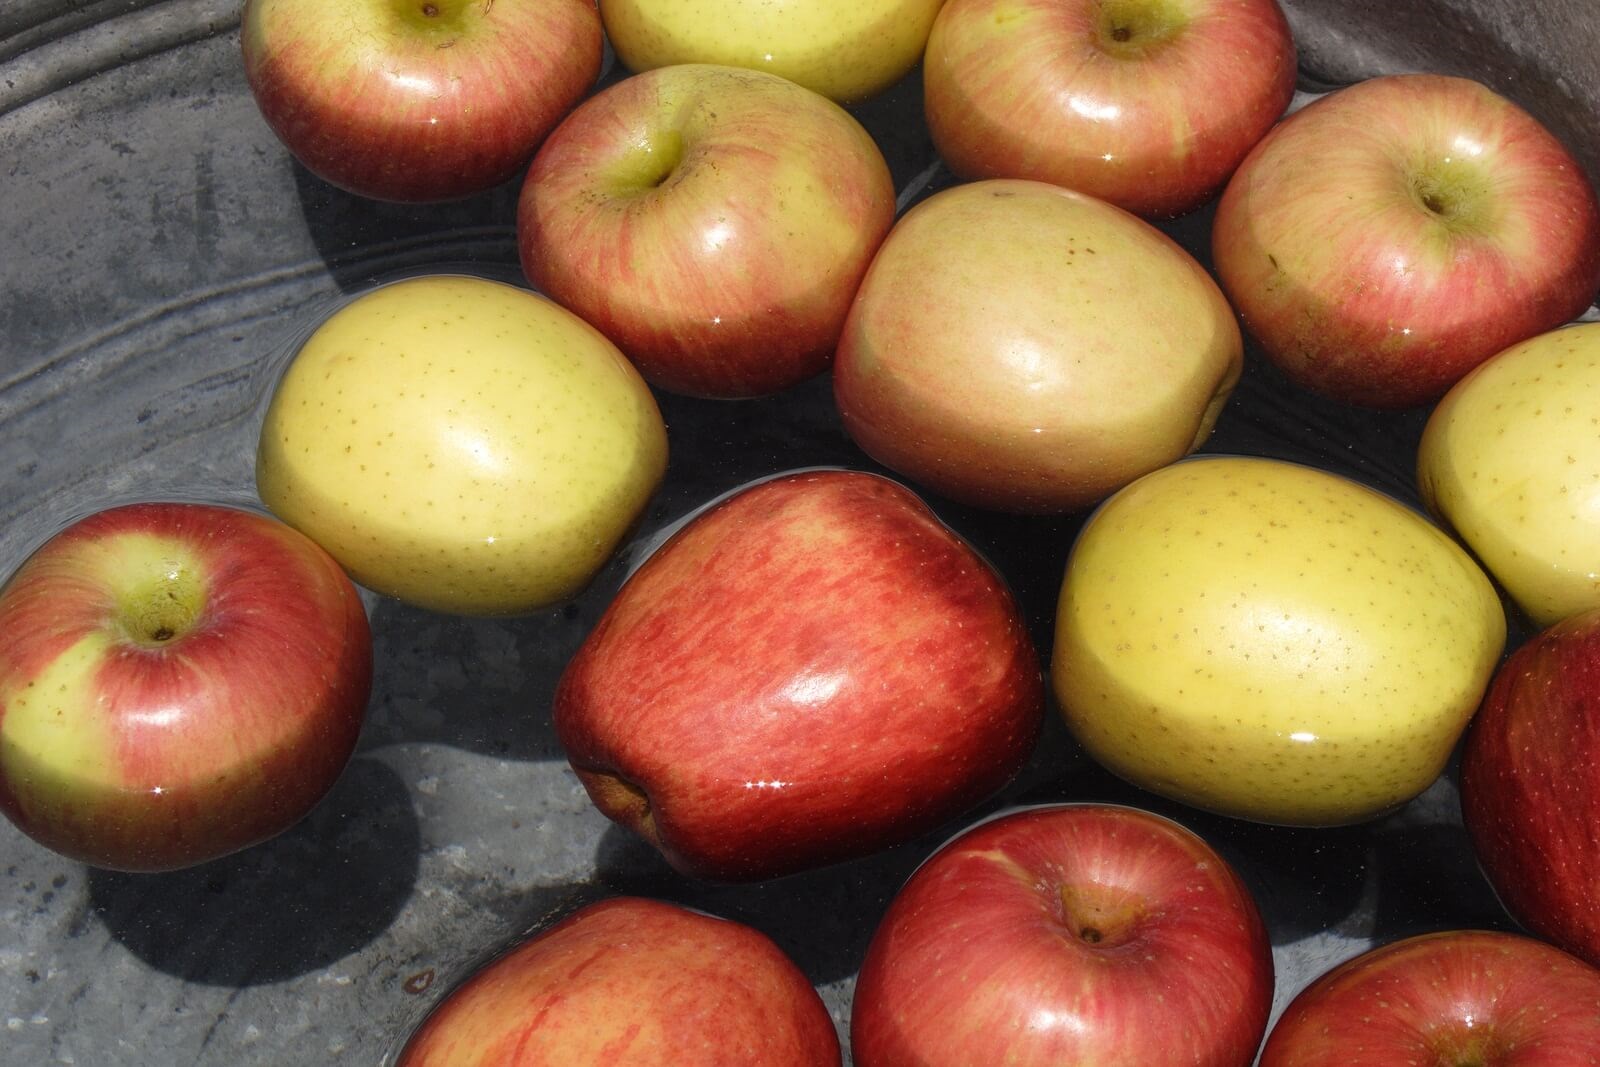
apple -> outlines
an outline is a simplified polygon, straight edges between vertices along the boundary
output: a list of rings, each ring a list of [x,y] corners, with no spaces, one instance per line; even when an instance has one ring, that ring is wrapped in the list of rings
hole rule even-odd
[[[20,830],[52,850],[98,867],[135,871],[173,870],[214,859],[275,836],[305,816],[331,788],[353,752],[370,693],[373,657],[367,618],[356,589],[327,553],[294,530],[263,515],[210,504],[153,502],[111,508],[78,520],[48,540],[0,588],[0,809]]]
[[[835,395],[847,433],[874,459],[937,492],[979,507],[1030,513],[1071,511],[1089,506],[1134,479],[1189,453],[1206,439],[1241,373],[1243,344],[1233,313],[1205,270],[1158,229],[1109,204],[1043,182],[994,180],[950,188],[919,204],[896,224],[874,259],[846,321],[834,368]]]
[[[979,824],[938,850],[897,894],[874,934],[856,984],[851,1021],[851,1047],[855,1067],[922,1067],[929,1064],[1049,1067],[1064,1064],[1182,1064],[1194,1067],[1250,1067],[1266,1027],[1274,993],[1271,945],[1252,895],[1231,868],[1206,842],[1174,822],[1138,809],[1075,803],[1024,810]]]
[[[1463,819],[1481,867],[1507,910],[1531,931],[1600,967],[1600,828],[1600,611],[1591,610],[1545,629],[1518,648],[1500,668],[1465,738],[1460,781]]]
[[[266,122],[294,156],[318,177],[358,195],[393,201],[428,201],[456,198],[486,190],[519,174],[541,141],[598,79],[603,51],[603,30],[592,0],[249,0],[243,11],[242,50],[248,83]]]
[[[1468,546],[1527,616],[1543,627],[1600,605],[1600,437],[1595,434],[1595,418],[1600,409],[1600,324],[1583,324],[1548,332],[1506,350],[1478,366],[1451,389],[1430,414],[1418,451],[1418,480],[1423,500]]]
[[[894,220],[895,192],[888,166],[869,134],[838,104],[772,74],[707,64],[664,67],[624,80],[585,102],[554,133],[534,159],[519,202],[518,239],[524,268],[533,285],[593,323],[620,346],[651,383],[676,392],[715,397],[741,397],[778,392],[827,369],[852,298],[873,254]]]
[[[1065,722],[1092,757],[1135,785],[1201,808],[1269,824],[1344,825],[1388,813],[1420,793],[1438,777],[1483,694],[1503,648],[1506,623],[1498,596],[1487,576],[1456,543],[1413,510],[1363,485],[1323,471],[1274,460],[1239,457],[1187,459],[1139,480],[1109,499],[1084,525],[1070,554],[1058,604],[1051,678]]]
[[[670,0],[601,0],[599,7],[606,34],[619,59],[631,71],[640,72],[668,65],[702,63],[750,68],[781,76],[841,103],[856,103],[889,88],[921,60],[930,30],[943,0],[809,0],[805,3],[772,3],[767,0],[701,0],[695,4]]]
[[[1042,724],[1043,684],[1037,657],[1011,595],[999,575],[909,491],[888,479],[852,471],[818,470],[777,477],[730,496],[690,521],[631,576],[568,665],[557,688],[553,723],[571,764],[600,810],[654,843],[673,867],[694,877],[732,882],[776,877],[885,848],[940,824],[997,791],[1022,767]]]
[[[1212,232],[1215,266],[1224,289],[1267,355],[1291,380],[1311,390],[1348,403],[1395,410],[1433,401],[1476,365],[1510,345],[1570,320],[1588,307],[1600,282],[1600,206],[1579,162],[1529,114],[1475,81],[1433,75],[1379,77],[1333,92],[1286,119],[1262,140],[1235,172],[1220,200]]]
[[[586,906],[478,970],[435,1008],[402,1049],[395,1067],[499,1067],[510,1064],[604,1064],[615,1067],[839,1067],[842,1053],[832,1019],[810,982],[768,937],[747,926],[655,900],[619,897]]]
[[[1317,979],[1294,999],[1272,1029],[1258,1067],[1394,1067],[1401,1064],[1436,1067],[1591,1067],[1600,1048],[1600,971],[1542,942],[1512,934],[1486,931],[1443,931],[1400,940],[1357,956]]]
[[[434,611],[473,615],[522,614],[560,603],[582,590],[633,526],[664,475],[667,451],[664,423],[647,385],[610,342],[577,316],[522,288],[475,278],[437,274],[389,284],[360,295],[323,322],[301,346],[274,391],[259,437],[256,471],[259,496],[274,513],[316,540],[366,587]]]
[[[1049,182],[1090,194],[1148,218],[1184,214],[1214,197],[1244,157],[1282,115],[1293,97],[1297,57],[1288,24],[1275,0],[949,0],[940,11],[928,41],[923,74],[925,116],[935,147],[953,172],[965,178],[1025,178]]]

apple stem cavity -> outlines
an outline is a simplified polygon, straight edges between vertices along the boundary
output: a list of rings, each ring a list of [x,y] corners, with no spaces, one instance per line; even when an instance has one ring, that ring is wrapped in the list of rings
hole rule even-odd
[[[622,161],[618,173],[620,184],[626,189],[645,191],[658,189],[665,185],[677,170],[682,160],[684,152],[683,136],[679,130],[670,129],[638,142]]]
[[[1098,38],[1102,49],[1111,55],[1126,58],[1139,58],[1174,38],[1183,28],[1187,20],[1183,11],[1171,0],[1105,0],[1100,7]]]
[[[1454,160],[1446,158],[1412,172],[1409,182],[1410,192],[1415,203],[1425,212],[1453,232],[1463,232],[1481,228],[1483,206],[1487,202],[1487,191],[1481,176]]]
[[[117,609],[117,621],[121,630],[131,642],[149,647],[157,647],[168,644],[193,628],[205,606],[205,596],[198,577],[187,567],[173,565],[134,585],[121,599]]]

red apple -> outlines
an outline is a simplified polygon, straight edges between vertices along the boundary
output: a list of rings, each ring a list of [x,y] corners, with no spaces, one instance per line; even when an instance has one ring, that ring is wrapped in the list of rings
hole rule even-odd
[[[369,625],[356,589],[330,556],[294,529],[260,515],[231,508],[181,503],[147,503],[108,509],[71,525],[30,556],[0,591],[0,808],[22,831],[52,849],[95,866],[140,871],[175,869],[224,855],[279,834],[306,814],[334,784],[354,748],[369,695],[372,671]]]
[[[1285,120],[1261,141],[1236,172],[1221,199],[1213,228],[1214,260],[1223,287],[1266,353],[1293,380],[1311,390],[1354,404],[1396,409],[1433,401],[1475,366],[1508,346],[1565,322],[1587,308],[1600,284],[1600,206],[1579,162],[1529,114],[1475,81],[1431,75],[1379,77],[1330,94]]]
[[[1467,734],[1461,765],[1461,796],[1464,821],[1481,866],[1508,911],[1533,932],[1600,966],[1600,611],[1590,611],[1552,626],[1523,644],[1502,664]]]
[[[830,1015],[804,975],[764,934],[740,924],[657,901],[622,897],[587,906],[481,969],[455,990],[427,1018],[401,1051],[396,1067],[508,1067],[512,1065],[600,1065],[630,1067],[838,1067],[842,1054]]]
[[[1482,931],[1449,931],[1418,936],[1380,947],[1349,960],[1316,980],[1293,1000],[1275,1025],[1261,1056],[1260,1067],[1594,1067],[1600,1051],[1600,971],[1542,942],[1512,934]]]
[[[924,200],[898,221],[878,252],[857,294],[839,343],[832,381],[843,423],[850,436],[875,460],[947,496],[980,507],[1027,513],[1057,512],[1087,508],[1138,477],[1184,456],[1206,440],[1240,376],[1244,349],[1232,309],[1202,266],[1158,229],[1103,201],[1042,182],[996,180],[963,184]]]
[[[826,369],[862,273],[893,220],[895,193],[888,167],[870,135],[838,104],[775,75],[708,64],[660,68],[620,82],[581,105],[546,142],[529,170],[519,206],[518,235],[523,266],[532,284],[598,327],[626,353],[650,382],[673,392],[736,398],[778,392]]]
[[[952,817],[997,790],[1019,770],[1039,732],[1043,695],[1038,659],[1010,594],[997,574],[906,489],[884,478],[849,471],[812,471],[769,480],[732,496],[689,522],[630,578],[569,664],[555,693],[555,726],[573,767],[602,812],[652,841],[674,867],[692,876],[735,882],[773,877],[886,848]]]
[[[1246,154],[1283,113],[1293,96],[1297,59],[1289,28],[1276,0],[951,0],[939,11],[924,58],[925,114],[936,147],[953,172],[965,178],[1024,178],[1045,181],[1082,191],[1144,216],[1173,216],[1192,210],[1216,194]]]
[[[1065,805],[1026,810],[981,824],[944,846],[915,873],[896,897],[875,933],[857,982],[850,1030],[855,1067],[989,1066],[1052,1067],[1065,1064],[1249,1067],[1264,1033],[1272,1003],[1273,965],[1269,942],[1255,902],[1232,868],[1200,838],[1167,819],[1136,809],[1102,805]]]
[[[603,32],[594,0],[246,0],[243,16],[242,46],[247,79],[265,120],[294,156],[322,179],[359,195],[394,201],[427,201],[455,198],[486,190],[519,174],[544,138],[595,82],[602,64]]]

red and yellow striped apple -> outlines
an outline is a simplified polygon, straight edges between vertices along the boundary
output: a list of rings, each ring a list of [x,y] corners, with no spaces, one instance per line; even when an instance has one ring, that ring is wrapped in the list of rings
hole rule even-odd
[[[196,503],[144,503],[105,510],[72,524],[29,557],[0,591],[0,809],[25,833],[58,852],[96,866],[137,871],[176,869],[221,856],[274,836],[304,816],[333,785],[354,749],[371,687],[372,657],[368,622],[356,589],[329,555],[294,529],[256,513]]]
[[[1462,754],[1460,786],[1463,820],[1482,869],[1507,910],[1530,931],[1600,967],[1600,611],[1588,611],[1550,627],[1525,642],[1501,666],[1468,731]]]
[[[1044,688],[1037,657],[1016,606],[999,575],[907,489],[874,475],[834,470],[796,473],[750,487],[691,520],[629,579],[563,673],[555,698],[554,725],[574,769],[602,812],[653,842],[672,865],[693,876],[730,882],[770,878],[887,848],[951,818],[999,789],[1022,767],[1040,728]]]
[[[604,34],[592,0],[275,0],[247,0],[243,15],[242,46],[246,76],[263,117],[292,154],[321,179],[360,195],[393,201],[428,201],[455,198],[486,190],[519,174],[545,136],[596,81],[601,65]]]
[[[1024,178],[1050,182],[1101,198],[1145,217],[1185,214],[1214,196],[1246,155],[1285,111],[1293,95],[1297,57],[1287,21],[1275,0],[948,0],[935,20],[924,61],[925,114],[936,148],[954,173],[969,178]]]
[[[851,1020],[852,1052],[856,1067],[925,1067],[931,1065],[1050,1067],[1065,1064],[1185,1065],[1189,1067],[1249,1067],[1266,1028],[1274,990],[1271,948],[1256,902],[1232,868],[1207,843],[1173,821],[1133,808],[1086,804],[1032,808],[982,823],[946,845],[913,874],[878,925],[857,982]]]
[[[1349,403],[1395,409],[1431,402],[1479,363],[1515,343],[1566,322],[1588,307],[1600,285],[1600,206],[1579,162],[1527,112],[1475,81],[1434,75],[1378,77],[1329,94],[1288,118],[1263,139],[1240,166],[1221,197],[1212,232],[1215,267],[1226,293],[1266,353],[1287,376],[1306,388]]]
[[[605,1065],[615,1067],[837,1067],[841,1060],[839,1041],[827,1009],[807,979],[769,938],[748,926],[663,902],[622,896],[585,907],[488,964],[449,994],[407,1041],[396,1067],[508,1067],[512,1065]]]
[[[889,169],[872,138],[847,112],[823,97],[769,73],[706,65],[666,67],[625,80],[584,103],[551,136],[530,167],[519,206],[518,235],[523,266],[533,285],[582,316],[613,340],[653,384],[675,392],[728,398],[777,392],[827,369],[859,280],[893,219],[895,195]]]
[[[1351,959],[1321,977],[1296,996],[1275,1025],[1259,1058],[1261,1067],[1592,1067],[1600,1044],[1600,971],[1542,942],[1513,934],[1484,931],[1443,931],[1394,942]]]

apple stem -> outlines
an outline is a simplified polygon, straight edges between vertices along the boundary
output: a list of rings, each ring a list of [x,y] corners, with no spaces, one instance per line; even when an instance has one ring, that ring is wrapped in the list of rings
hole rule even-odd
[[[1080,937],[1085,941],[1092,944],[1096,944],[1102,941],[1103,936],[1100,930],[1091,926],[1085,926],[1080,931]]]

